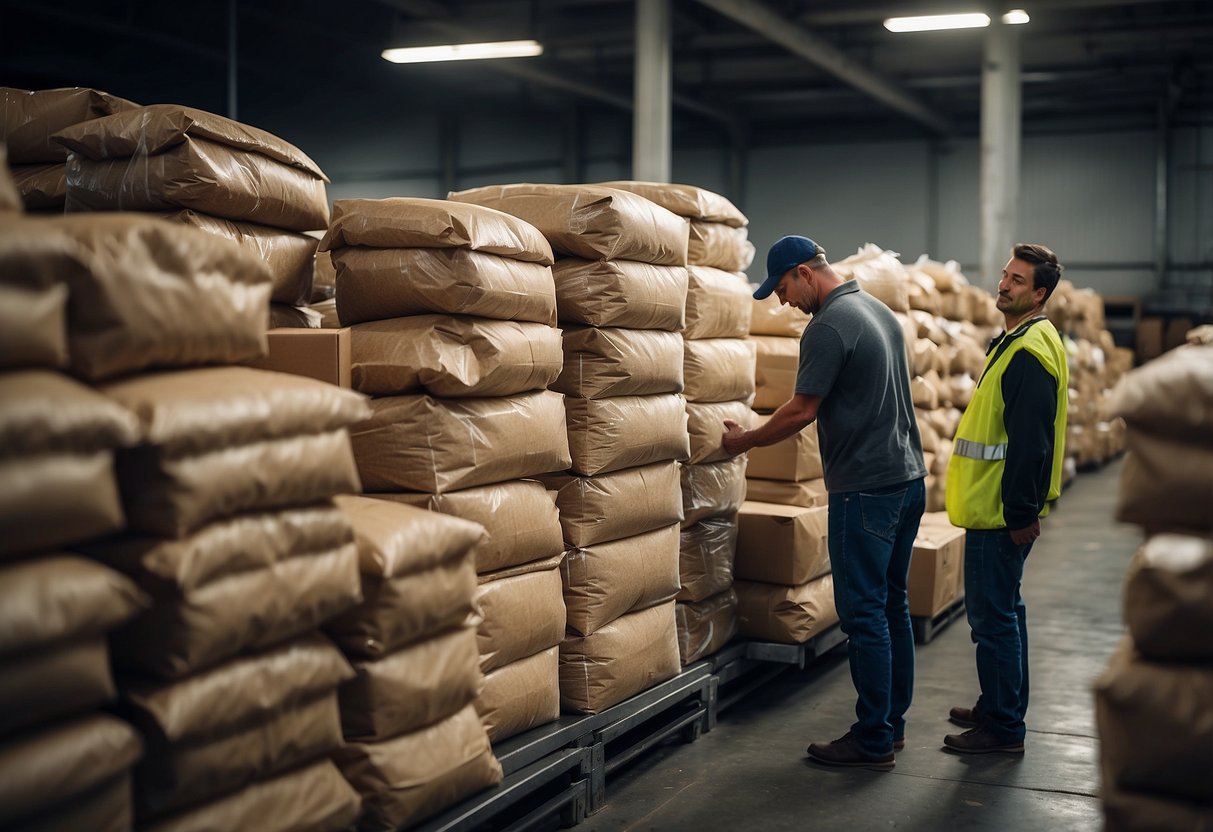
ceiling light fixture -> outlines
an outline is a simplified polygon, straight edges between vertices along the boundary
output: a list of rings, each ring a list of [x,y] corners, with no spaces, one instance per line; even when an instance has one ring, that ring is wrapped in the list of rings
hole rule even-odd
[[[988,27],[990,19],[985,13],[964,13],[959,14],[933,15],[889,18],[884,21],[885,28],[892,32],[916,32]],[[1002,22],[1006,24],[1018,25],[1028,23],[1030,18],[1025,10],[1013,10],[1003,15]]]
[[[381,56],[388,61],[395,63],[415,63],[539,56],[543,53],[543,46],[534,40],[454,44],[436,46],[386,49],[382,51]]]

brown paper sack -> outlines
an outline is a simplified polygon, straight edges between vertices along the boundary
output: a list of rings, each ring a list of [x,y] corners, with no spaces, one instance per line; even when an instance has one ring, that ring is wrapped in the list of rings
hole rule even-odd
[[[782,305],[774,295],[761,300],[751,298],[751,335],[775,336],[799,339],[812,316],[793,306]]]
[[[45,276],[33,285],[65,284],[69,287],[68,332],[73,373],[92,381],[147,368],[237,362],[259,357],[265,350],[266,309],[271,281],[266,266],[240,247],[196,230],[142,215],[77,216],[7,223],[0,230],[0,273],[30,271]]]
[[[595,183],[602,186],[630,191],[651,201],[679,216],[737,227],[745,227],[749,220],[733,203],[724,196],[694,185],[623,180]]]
[[[688,279],[686,266],[663,266],[630,261],[603,261],[574,258],[562,258],[552,267],[559,321],[603,327],[617,327],[674,331],[681,330],[684,326]]]
[[[682,466],[681,477],[684,529],[694,523],[711,517],[734,514],[740,507],[745,498],[746,484],[746,460],[744,455],[720,462]]]
[[[67,309],[68,291],[66,284],[53,282],[43,285],[23,286],[10,283],[10,279],[18,275],[2,275],[0,279],[0,369],[43,368],[58,368],[68,365]],[[19,276],[29,276],[28,271]]]
[[[334,758],[345,777],[363,797],[363,813],[359,829],[388,831],[415,824],[480,791],[498,784],[502,778],[502,769],[492,752],[489,740],[473,706],[469,705],[454,716],[416,732],[381,743],[353,743],[336,752]]]
[[[653,464],[590,477],[558,475],[545,477],[546,484],[557,491],[557,503],[565,541],[572,547],[586,546],[641,534],[679,522],[682,518],[682,501],[679,462],[660,462]]]
[[[62,162],[67,154],[65,148],[51,139],[52,134],[71,126],[120,111],[139,107],[135,103],[98,90],[80,87],[30,91],[13,88],[0,88],[0,110],[4,117],[0,125],[0,144],[7,144],[9,160],[13,165],[40,162]]]
[[[1141,547],[1130,563],[1125,583],[1124,598],[1125,620],[1137,648],[1145,656],[1152,659],[1209,663],[1213,658],[1213,644],[1208,637],[1213,631],[1213,539],[1164,534],[1152,537]]]
[[[107,705],[116,699],[116,690],[110,667],[110,658],[105,635],[96,635],[64,641],[2,658],[3,671],[0,675],[0,734],[7,734],[67,716],[75,715]]]
[[[336,290],[337,310],[342,326],[427,313],[470,315],[483,318],[536,322],[550,325],[556,323],[556,293],[550,266],[459,248],[380,249],[355,247],[335,249],[330,255],[337,273]]]
[[[800,343],[798,339],[778,336],[755,335],[750,338],[756,349],[755,370],[756,395],[754,405],[755,409],[773,411],[792,398],[794,394],[800,359]]]
[[[1190,530],[1198,534],[1208,534],[1210,527],[1211,496],[1213,492],[1213,444],[1201,446],[1171,438],[1130,430],[1126,437],[1126,445],[1129,452],[1121,471],[1116,517],[1121,522],[1135,523],[1150,531],[1179,531]]]
[[[333,763],[326,759],[302,768],[257,782],[227,796],[183,811],[177,814],[142,827],[146,832],[205,832],[218,829],[256,829],[262,832],[288,832],[305,829],[315,832],[337,832],[348,829],[359,816],[360,798]]]
[[[674,608],[676,603],[671,602],[623,616],[588,637],[570,637],[560,647],[560,695],[562,709],[582,713],[598,713],[677,675],[680,669]]]
[[[321,246],[322,252],[350,246],[380,248],[462,248],[522,261],[550,265],[553,261],[551,247],[538,229],[512,215],[481,206],[444,200],[400,197],[383,199],[347,199],[334,201],[332,219]]]
[[[534,655],[517,660],[491,672],[486,676],[484,689],[474,704],[491,741],[495,743],[555,720],[560,716],[559,647],[553,646]]]
[[[813,423],[790,437],[772,445],[752,448],[748,455],[747,476],[758,479],[780,480],[796,482],[821,478],[824,473],[821,459],[817,425]],[[756,416],[755,425],[760,426],[768,421],[769,416]]]
[[[0,745],[0,769],[6,773],[0,780],[0,823],[6,828],[26,828],[20,821],[31,819],[32,815],[53,809],[62,802],[93,788],[128,770],[141,754],[142,746],[137,733],[125,722],[105,714],[94,714],[5,738]]]
[[[58,372],[42,370],[26,370],[0,374],[0,453],[0,457],[51,452],[77,452],[86,453],[133,445],[140,436],[139,423],[126,409],[90,388]]]
[[[579,398],[603,398],[627,395],[646,395],[681,392],[683,388],[683,339],[678,333],[665,331],[571,326],[565,329],[563,336],[563,371],[551,389]]]
[[[354,662],[356,677],[342,686],[339,692],[342,730],[346,739],[352,741],[381,741],[406,734],[449,717],[472,701],[480,691],[484,679],[478,666],[476,631],[470,627],[462,627],[403,648],[377,660]]]
[[[896,252],[881,250],[879,246],[868,242],[856,254],[834,263],[834,270],[846,280],[854,279],[862,290],[875,297],[895,312],[909,312],[908,285],[905,266],[898,261]]]
[[[557,256],[568,255],[597,260],[626,260],[665,265],[687,265],[687,221],[642,197],[619,190],[589,185],[513,184],[477,188],[448,194],[449,200],[479,204],[514,215],[534,225],[548,240]]]
[[[731,588],[701,602],[676,604],[676,616],[681,664],[685,666],[720,650],[737,633],[737,619],[736,615],[737,599],[735,591]]]
[[[1213,668],[1208,665],[1153,662],[1143,659],[1126,637],[1115,652],[1106,671],[1095,681],[1096,717],[1099,729],[1101,765],[1105,781],[1124,789],[1151,792],[1174,799],[1209,803],[1209,772],[1213,770],[1213,713],[1208,704],[1213,701]]]
[[[1155,794],[1124,790],[1105,780],[1101,785],[1100,793],[1103,804],[1105,832],[1188,832],[1213,828],[1213,807],[1184,801],[1178,801]]]
[[[476,572],[485,573],[549,557],[564,552],[562,533],[554,496],[535,480],[515,480],[435,495],[425,494],[375,494],[374,498],[402,502],[479,523],[486,530],[486,538],[474,549]]]
[[[398,396],[371,400],[373,416],[352,431],[351,440],[363,487],[368,491],[410,490],[437,493],[541,474],[569,467],[569,444],[564,428],[564,396],[547,390],[502,398],[438,399],[425,395]]]
[[[800,482],[790,482],[756,479],[746,479],[746,500],[758,502],[809,508],[828,505],[828,494],[823,479],[817,479]]]
[[[66,200],[66,166],[61,162],[50,164],[14,165],[11,170],[12,182],[20,196],[20,204],[27,211],[51,211],[62,213]]]
[[[740,634],[747,637],[783,643],[803,643],[839,622],[834,600],[833,575],[825,575],[808,583],[793,587],[747,581],[736,581],[734,588],[738,596],[737,614]]]
[[[688,402],[686,406],[690,447],[689,463],[696,464],[721,461],[731,458],[720,444],[725,429],[723,422],[728,419],[736,422],[746,429],[752,428],[755,415],[747,401],[728,401],[713,403]]]
[[[1213,345],[1190,345],[1172,350],[1161,357],[1127,374],[1113,392],[1109,402],[1110,413],[1122,416],[1131,428],[1209,446],[1213,432]]]
[[[572,398],[565,400],[568,440],[572,470],[587,477],[664,460],[684,460],[688,453],[687,422],[684,398],[677,394],[660,394],[651,396],[631,396],[594,400]]]
[[[733,563],[737,545],[737,520],[736,515],[704,519],[680,531],[679,575],[681,586],[677,595],[678,601],[701,601],[728,589],[733,583]]]
[[[564,637],[566,616],[560,567],[564,557],[563,554],[480,577],[474,601],[481,615],[476,637],[480,668],[486,673],[559,644]]]
[[[679,534],[678,524],[632,537],[568,551],[561,567],[567,613],[566,626],[570,632],[588,636],[628,613],[654,606],[674,598],[679,588],[677,547]]]
[[[7,152],[3,149],[3,144],[0,140],[0,214],[7,215],[18,215],[23,213],[22,195],[18,191],[13,181],[8,162]]]
[[[686,326],[682,334],[688,339],[719,338],[743,338],[748,335],[751,327],[752,306],[750,301],[752,290],[744,274],[729,272],[705,266],[690,266],[688,270],[689,281],[686,305]]]
[[[741,272],[748,268],[755,256],[755,247],[748,239],[747,229],[743,227],[735,228],[725,224],[692,220],[690,224],[687,261],[689,265],[712,267],[732,272]]]
[[[134,827],[134,812],[132,804],[133,785],[129,773],[121,773],[80,794],[64,800],[58,800],[50,807],[33,818],[26,819],[21,828],[43,832],[73,832],[80,829],[88,829],[92,832],[126,832]]]
[[[107,451],[88,453],[51,453],[0,460],[0,560],[79,543],[121,529],[125,521],[114,469],[114,453]]]
[[[357,324],[351,328],[351,378],[353,388],[369,395],[386,396],[422,392],[441,397],[508,396],[550,387],[564,368],[560,331],[545,324],[442,315],[422,315]]]
[[[738,578],[786,586],[802,585],[830,571],[828,544],[828,509],[824,506],[816,508],[805,508],[753,502],[743,504],[738,520],[739,524],[737,552],[734,571]]]
[[[755,364],[755,350],[752,342],[742,339],[721,338],[689,341],[685,345],[683,368],[685,385],[684,394],[689,402],[726,402],[738,400],[752,401],[755,390],[754,368]]]

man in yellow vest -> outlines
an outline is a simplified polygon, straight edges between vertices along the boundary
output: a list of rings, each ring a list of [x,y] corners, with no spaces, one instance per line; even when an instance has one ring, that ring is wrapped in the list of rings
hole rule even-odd
[[[1020,588],[1025,561],[1040,531],[1040,519],[1059,495],[1066,428],[1068,375],[1067,355],[1058,332],[1043,314],[1043,307],[1058,283],[1062,269],[1054,252],[1042,245],[1016,244],[999,282],[997,304],[1005,319],[1005,331],[991,342],[982,376],[957,429],[948,470],[946,504],[950,522],[967,530],[964,567],[967,616],[976,646],[976,664],[981,694],[974,708],[952,707],[950,720],[970,730],[944,738],[945,749],[959,753],[1023,753],[1029,688],[1026,612]]]

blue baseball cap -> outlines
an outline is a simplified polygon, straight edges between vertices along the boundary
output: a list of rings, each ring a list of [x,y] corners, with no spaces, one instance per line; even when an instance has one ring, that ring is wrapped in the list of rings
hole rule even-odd
[[[783,236],[770,247],[767,257],[767,278],[753,294],[754,299],[763,300],[772,294],[784,274],[799,264],[812,260],[820,253],[821,249],[816,243],[807,237],[796,235]]]

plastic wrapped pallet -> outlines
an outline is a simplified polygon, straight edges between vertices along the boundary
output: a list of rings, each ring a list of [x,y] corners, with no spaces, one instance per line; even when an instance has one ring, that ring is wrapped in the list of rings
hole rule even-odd
[[[687,340],[684,346],[683,372],[684,378],[684,394],[690,402],[727,402],[740,400],[751,401],[755,391],[754,373],[755,355],[754,345],[750,341],[734,338],[715,338],[699,340]]]
[[[1166,661],[1213,662],[1213,645],[1207,635],[1213,631],[1213,538],[1162,534],[1149,538],[1138,551],[1130,563],[1126,577],[1124,595],[1124,617],[1137,649],[1148,658]]]
[[[476,637],[480,668],[486,673],[558,645],[565,634],[566,611],[563,593],[563,583],[560,569],[564,556],[559,555],[516,567],[480,576],[474,601],[481,614]]]
[[[737,632],[736,608],[738,601],[735,591],[731,588],[723,592],[699,602],[681,602],[676,605],[676,616],[681,664],[685,666],[720,650]]]
[[[484,691],[474,703],[491,741],[498,742],[530,729],[556,720],[560,716],[559,646],[554,646],[535,654],[515,661],[486,674]]]
[[[686,406],[687,424],[690,446],[689,462],[695,464],[716,462],[728,459],[730,455],[722,449],[721,441],[724,430],[723,421],[728,419],[736,422],[746,429],[752,428],[755,415],[747,401],[727,401],[711,403],[688,402]]]
[[[567,434],[572,470],[587,477],[664,460],[681,460],[687,457],[687,416],[683,396],[676,394],[660,394],[651,396],[626,396],[595,400],[570,398],[564,401],[567,424]],[[559,470],[570,465],[552,465],[546,470]],[[532,438],[540,431],[532,427],[529,431]]]
[[[547,486],[557,492],[556,500],[565,541],[572,547],[582,547],[645,533],[682,521],[682,502],[680,482],[680,465],[676,462],[660,462],[589,477],[555,475],[544,478]]]
[[[800,482],[790,482],[756,479],[746,479],[746,500],[751,501],[809,508],[828,505],[828,494],[823,479],[817,479]]]
[[[681,585],[677,595],[678,601],[702,601],[727,590],[733,581],[733,562],[737,544],[738,532],[736,516],[731,515],[722,517],[713,517],[698,521],[681,530],[679,542],[679,577]]]
[[[738,517],[739,525],[737,551],[733,572],[738,578],[788,586],[800,586],[830,571],[828,544],[828,511],[826,507],[806,508],[751,502],[745,502]]]
[[[7,144],[9,163],[16,164],[63,162],[67,155],[66,149],[50,137],[58,131],[77,124],[139,106],[132,102],[99,90],[79,87],[31,91],[14,88],[0,88],[0,144]]]
[[[688,285],[686,309],[686,326],[682,334],[688,339],[719,338],[744,338],[750,333],[752,309],[750,301],[752,289],[743,275],[705,266],[689,266],[688,271]]]
[[[834,601],[833,575],[827,575],[794,587],[740,580],[735,582],[734,588],[738,597],[737,614],[740,634],[752,638],[783,643],[803,643],[832,626],[839,620]]]
[[[573,397],[595,399],[628,395],[648,395],[683,392],[684,341],[678,333],[655,330],[571,326],[565,328],[563,335],[563,370],[551,389]]]
[[[740,508],[745,499],[746,487],[746,459],[742,455],[721,462],[681,466],[681,478],[684,528],[696,522],[710,517],[735,514]]]
[[[628,261],[611,261],[561,258],[552,267],[552,276],[555,282],[559,321],[593,326],[674,331],[681,330],[685,325],[688,273],[686,266],[667,266]]]
[[[823,478],[823,471],[816,422],[784,440],[768,446],[753,448],[748,454],[747,476],[752,478],[796,482]],[[755,418],[756,427],[764,424],[770,417],[760,415]]]
[[[572,633],[590,636],[626,614],[658,605],[672,599],[679,590],[678,555],[679,527],[674,525],[628,538],[569,550],[561,567],[567,616],[566,627]]]

